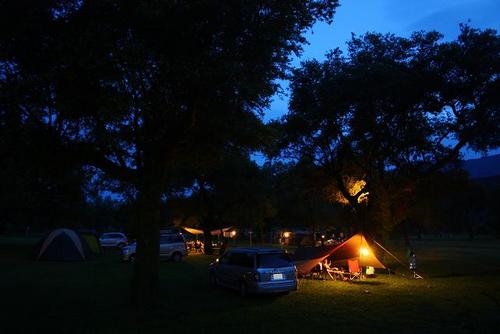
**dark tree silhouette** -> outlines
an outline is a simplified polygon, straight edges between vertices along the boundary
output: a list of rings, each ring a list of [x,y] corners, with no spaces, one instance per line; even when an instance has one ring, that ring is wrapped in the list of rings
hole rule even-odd
[[[252,129],[259,122],[258,113],[269,103],[269,97],[278,89],[274,79],[285,77],[291,53],[299,53],[305,40],[301,34],[317,20],[331,20],[338,0],[322,1],[190,1],[186,2],[82,1],[5,1],[0,4],[0,81],[9,102],[1,105],[1,113],[32,119],[58,136],[67,152],[81,163],[94,166],[105,172],[108,177],[133,186],[138,205],[137,254],[133,282],[132,297],[135,304],[141,306],[153,306],[158,296],[158,254],[161,198],[168,186],[172,171],[191,161],[193,156],[207,156],[223,147],[246,148],[253,138]]]
[[[480,152],[500,146],[500,118],[499,107],[500,39],[495,30],[476,30],[463,25],[457,41],[441,42],[439,33],[415,33],[409,38],[371,33],[352,39],[348,44],[348,53],[345,57],[339,50],[332,51],[325,62],[306,61],[294,73],[291,86],[292,94],[289,113],[283,120],[283,146],[288,157],[312,160],[322,173],[325,186],[332,199],[343,203],[351,208],[358,220],[356,227],[363,230],[389,228],[404,218],[410,204],[415,182],[440,170],[458,159],[460,150],[467,147]]]

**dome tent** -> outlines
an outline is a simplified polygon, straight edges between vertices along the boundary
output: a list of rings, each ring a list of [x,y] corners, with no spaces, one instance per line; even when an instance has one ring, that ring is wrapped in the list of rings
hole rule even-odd
[[[76,232],[70,229],[55,229],[50,232],[43,238],[40,241],[37,245],[35,255],[35,260],[60,261],[84,261],[93,257],[93,254],[86,240]]]
[[[86,242],[89,247],[91,254],[95,256],[102,255],[103,252],[100,244],[98,236],[95,233],[87,232],[79,230],[78,233],[81,238],[85,239]]]

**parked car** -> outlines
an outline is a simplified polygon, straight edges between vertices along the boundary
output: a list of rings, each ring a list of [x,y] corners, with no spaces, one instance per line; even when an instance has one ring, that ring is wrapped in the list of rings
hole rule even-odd
[[[243,297],[250,293],[287,293],[291,291],[297,290],[297,270],[289,255],[282,250],[271,248],[233,248],[227,252],[209,266],[209,280],[212,285],[219,285],[238,290]]]
[[[183,257],[187,255],[187,248],[185,240],[182,234],[177,233],[175,234],[164,234],[160,235],[160,258],[172,260],[176,262],[180,262]],[[136,254],[136,243],[134,242],[129,245],[122,248],[122,261],[135,262]]]
[[[99,240],[101,247],[118,247],[122,248],[128,244],[128,240],[125,234],[120,232],[112,232],[110,233],[103,233],[99,239]]]

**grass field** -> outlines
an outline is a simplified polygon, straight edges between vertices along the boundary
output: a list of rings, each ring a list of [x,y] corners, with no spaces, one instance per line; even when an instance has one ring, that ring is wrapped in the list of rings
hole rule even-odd
[[[203,255],[189,256],[183,263],[161,262],[161,308],[144,314],[138,314],[128,305],[128,290],[132,269],[131,265],[120,262],[118,253],[110,252],[97,260],[84,263],[35,262],[30,259],[32,246],[36,239],[0,237],[0,288],[1,294],[0,333],[172,333],[176,332],[209,333],[320,333],[411,332],[415,333],[444,332],[472,333],[497,332],[500,321],[500,242],[493,240],[461,241],[422,241],[415,244],[420,268],[425,280],[413,280],[400,268],[397,275],[380,274],[375,278],[353,283],[335,281],[301,280],[299,291],[286,296],[256,296],[245,299],[228,290],[210,288],[207,281],[207,266],[211,258]],[[395,244],[393,250],[403,250]]]

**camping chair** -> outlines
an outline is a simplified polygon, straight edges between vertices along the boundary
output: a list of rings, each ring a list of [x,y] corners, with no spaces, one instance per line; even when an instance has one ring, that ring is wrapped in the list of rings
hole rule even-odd
[[[327,262],[329,261],[325,261],[323,264],[323,273],[325,278],[326,278],[330,277],[332,280],[336,280],[339,279],[344,280],[344,272],[338,268],[336,267],[331,267],[330,263]]]
[[[349,280],[360,279],[362,274],[362,271],[358,260],[352,260],[348,259],[347,261],[348,265],[349,273],[348,271],[349,279]]]
[[[326,267],[326,271],[329,276],[334,280],[340,279],[341,280],[345,280],[344,277],[344,271],[343,271],[336,267],[331,267],[328,265],[324,267]]]
[[[331,272],[332,268],[331,268],[329,263],[327,262],[329,261],[325,261],[323,264],[323,276],[326,280],[328,277],[327,277],[328,275],[331,279],[335,279]]]

